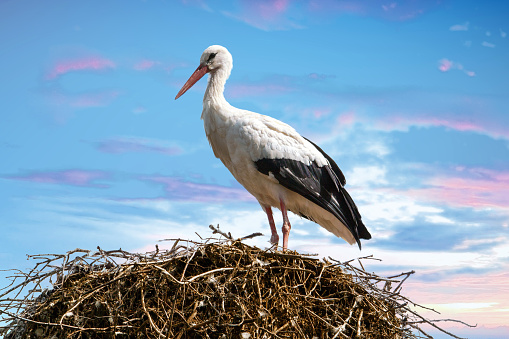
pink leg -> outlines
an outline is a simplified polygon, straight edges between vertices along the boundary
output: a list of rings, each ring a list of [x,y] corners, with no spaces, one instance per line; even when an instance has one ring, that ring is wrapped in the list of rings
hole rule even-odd
[[[289,232],[290,234],[291,225],[288,218],[287,214],[287,210],[283,200],[280,199],[280,205],[283,217],[283,224],[282,228],[283,238],[283,251],[287,250],[288,246]]]
[[[273,217],[272,211],[270,206],[267,205],[263,206],[263,207],[267,215],[272,234],[270,241],[273,244],[277,245],[279,241],[279,237],[277,233],[277,231]]]

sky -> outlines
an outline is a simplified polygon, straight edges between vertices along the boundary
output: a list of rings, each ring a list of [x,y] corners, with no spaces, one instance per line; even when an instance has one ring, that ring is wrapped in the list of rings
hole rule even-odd
[[[346,260],[370,254],[383,261],[367,263],[367,269],[383,276],[416,270],[402,291],[411,300],[440,312],[429,317],[456,319],[478,326],[472,329],[452,322],[439,324],[457,335],[472,338],[509,338],[509,49],[509,3],[502,1],[432,0],[366,0],[162,1],[53,1],[1,0],[0,5],[0,98],[0,269],[29,269],[34,262],[26,260],[26,254],[63,253],[74,248],[146,251],[172,244],[158,240],[169,238],[197,239],[211,235],[207,225],[214,224],[238,237],[259,231],[265,235],[247,242],[260,247],[269,247],[270,230],[263,210],[211,152],[200,118],[206,80],[202,80],[175,102],[175,95],[198,65],[202,50],[215,43],[227,47],[233,56],[234,67],[224,95],[232,105],[281,119],[323,148],[346,174],[347,188],[356,202],[373,239],[363,242],[362,252],[314,224],[291,214],[290,249]],[[282,223],[281,213],[274,211],[279,230]],[[0,272],[3,287],[7,273]],[[437,338],[447,338],[430,329]]]

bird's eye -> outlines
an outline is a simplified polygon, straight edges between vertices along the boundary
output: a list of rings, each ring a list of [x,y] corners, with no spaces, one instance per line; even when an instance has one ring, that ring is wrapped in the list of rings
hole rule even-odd
[[[209,56],[208,61],[207,59],[207,63],[210,63],[214,58],[217,54],[218,53],[211,53]]]

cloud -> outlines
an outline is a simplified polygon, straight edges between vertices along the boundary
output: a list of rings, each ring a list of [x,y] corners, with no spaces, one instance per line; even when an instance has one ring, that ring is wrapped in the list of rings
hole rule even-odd
[[[234,19],[261,30],[268,31],[281,30],[302,29],[311,24],[321,24],[324,18],[336,17],[346,14],[368,17],[391,21],[405,21],[412,20],[437,7],[441,3],[422,0],[406,1],[388,1],[384,2],[369,0],[346,0],[342,1],[326,0],[321,1],[309,0],[302,1],[280,0],[264,0],[258,1],[238,0],[226,5],[223,3],[207,1],[183,1],[184,4],[188,4],[210,12],[217,12],[227,17]],[[210,7],[207,2],[214,6],[215,10]]]
[[[239,7],[235,10],[222,10],[221,13],[226,16],[243,22],[256,28],[267,31],[277,30],[299,29],[304,27],[297,23],[288,16],[287,14],[290,8],[291,1],[287,0],[265,0],[257,1],[241,0],[237,3]]]
[[[495,44],[485,41],[484,40],[481,44],[482,46],[490,48],[495,48],[496,46]]]
[[[504,38],[507,36],[507,33],[500,28],[499,30],[500,34],[501,37]]]
[[[139,106],[134,107],[132,111],[133,113],[138,114],[146,113],[147,112],[147,108],[146,107],[142,105],[137,105]]]
[[[447,59],[441,59],[439,62],[439,70],[443,72],[445,72],[449,71],[452,68],[453,62]]]
[[[413,189],[409,190],[410,195],[456,207],[470,207],[478,209],[493,208],[504,210],[509,214],[509,196],[507,193],[509,190],[509,172],[499,171],[481,168],[472,168],[468,169],[461,169],[453,175],[437,176],[427,179],[428,187],[419,189]]]
[[[94,183],[98,180],[108,178],[109,174],[102,171],[86,170],[72,169],[70,170],[54,171],[34,171],[27,173],[29,174],[4,176],[5,179],[25,181],[38,183],[53,184],[86,187],[106,188],[108,185]]]
[[[405,21],[412,20],[441,5],[439,2],[432,2],[423,0],[407,1],[388,1],[384,2],[368,0],[354,1],[355,0],[338,1],[328,0],[326,1],[308,1],[308,7],[311,12],[316,11],[322,14],[333,15],[350,14],[371,17],[384,20],[393,21]]]
[[[413,223],[417,218],[425,216],[439,216],[443,211],[443,209],[419,202],[414,199],[408,199],[408,195],[401,194],[398,190],[386,188],[375,188],[368,185],[361,188],[352,188],[352,195],[357,202],[361,211],[362,217],[370,223],[378,225],[393,225],[399,223]],[[354,179],[354,182],[359,181]],[[368,184],[369,182],[363,183]]]
[[[115,99],[120,95],[120,91],[116,90],[106,90],[102,91],[97,91],[85,93],[75,94],[71,94],[65,95],[61,93],[56,95],[58,96],[56,100],[61,104],[68,105],[72,107],[78,108],[99,107],[107,106]]]
[[[148,176],[144,177],[141,177],[140,180],[162,184],[168,198],[174,200],[183,201],[206,202],[214,202],[216,203],[230,201],[256,202],[256,199],[242,187],[232,187],[210,184],[198,183],[184,180],[182,178],[166,176]]]
[[[461,118],[452,117],[448,119],[434,117],[432,116],[404,116],[396,114],[395,115],[386,117],[384,120],[377,120],[373,123],[378,130],[387,131],[393,131],[397,130],[404,131],[408,131],[410,127],[414,126],[417,127],[446,127],[455,130],[464,132],[468,131],[473,132],[477,132],[485,135],[488,132],[486,128],[479,123],[475,123]]]
[[[148,59],[143,59],[134,64],[133,68],[138,71],[142,71],[151,69],[156,66],[161,64],[161,62]]]
[[[348,176],[348,184],[350,185],[357,186],[370,184],[370,187],[377,186],[382,186],[388,184],[388,182],[386,178],[387,170],[384,166],[357,166],[352,169]]]
[[[150,152],[159,153],[167,155],[178,155],[183,153],[183,150],[179,147],[174,145],[168,141],[151,139],[134,137],[120,137],[101,141],[96,144],[97,149],[102,152],[115,154],[135,152]]]
[[[92,73],[103,72],[117,68],[116,62],[100,56],[94,55],[87,51],[79,50],[70,50],[61,53],[68,55],[53,63],[55,64],[47,71],[39,88],[38,92],[43,95],[50,107],[50,114],[57,123],[64,123],[71,116],[73,112],[80,109],[102,107],[109,105],[121,94],[120,90],[112,88],[97,89],[97,87],[88,90],[87,87],[95,84],[96,79],[91,78],[86,81],[80,81],[78,90],[69,87],[79,84],[75,82],[62,81],[61,78],[69,74]]]
[[[232,98],[238,98],[264,96],[264,97],[292,93],[303,91],[316,90],[316,86],[323,84],[328,84],[330,80],[336,78],[336,75],[311,73],[306,75],[294,76],[274,74],[255,81],[232,82],[226,87],[227,95]]]
[[[480,245],[490,245],[494,244],[507,243],[508,241],[507,237],[500,236],[495,238],[481,239],[465,239],[462,243],[458,244],[453,247],[453,250],[469,250]]]
[[[464,69],[463,65],[459,63],[451,61],[451,60],[445,58],[440,60],[439,61],[438,69],[442,72],[447,72],[453,69],[460,70],[462,71],[469,76],[472,77],[476,75],[474,71],[472,71]]]
[[[99,57],[89,56],[91,57],[86,57],[75,59],[64,60],[58,61],[46,75],[46,80],[51,80],[64,75],[72,72],[85,71],[102,71],[115,68],[116,64],[111,60],[105,58]]]
[[[46,100],[50,108],[49,113],[53,120],[58,123],[61,124],[65,123],[72,115],[75,111],[83,109],[103,107],[107,106],[114,102],[122,93],[120,90],[112,89],[98,90],[94,90],[75,93],[60,88],[60,86],[55,86],[52,88],[44,88],[40,90],[40,92]]]
[[[397,131],[408,132],[412,127],[421,128],[435,128],[440,127],[461,132],[470,132],[487,136],[493,139],[502,139],[509,140],[509,129],[506,128],[506,118],[498,113],[495,108],[490,110],[488,103],[479,101],[473,98],[464,98],[462,103],[462,99],[458,97],[452,107],[454,111],[462,112],[460,115],[451,112],[451,109],[443,112],[437,111],[431,115],[424,112],[412,112],[410,107],[409,110],[413,114],[395,113],[388,112],[384,114],[373,116],[367,116],[355,115],[355,122],[363,125],[364,128],[370,128],[377,131],[390,132]],[[485,112],[481,118],[478,112]],[[404,107],[397,110],[407,109]],[[421,105],[425,106],[426,102]]]
[[[509,309],[509,295],[506,284],[509,278],[507,271],[509,267],[508,263],[498,266],[496,271],[488,272],[481,274],[455,274],[447,275],[442,279],[431,284],[426,281],[414,281],[410,280],[404,285],[407,295],[412,296],[412,300],[422,305],[436,310],[444,314],[449,314],[452,318],[459,319],[468,323],[486,326],[498,326],[505,323]],[[469,337],[475,333],[471,328]],[[468,261],[464,261],[464,265],[468,265]],[[436,316],[429,313],[424,315]]]
[[[452,31],[468,31],[469,27],[469,22],[466,22],[462,24],[457,24],[450,27],[449,30]]]

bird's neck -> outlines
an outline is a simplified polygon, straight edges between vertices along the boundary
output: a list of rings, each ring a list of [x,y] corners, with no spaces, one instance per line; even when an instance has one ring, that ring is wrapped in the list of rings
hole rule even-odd
[[[205,93],[203,101],[204,105],[215,106],[220,106],[229,105],[224,97],[224,87],[227,79],[229,75],[228,72],[222,69],[218,69],[218,70],[210,74],[207,87]]]

